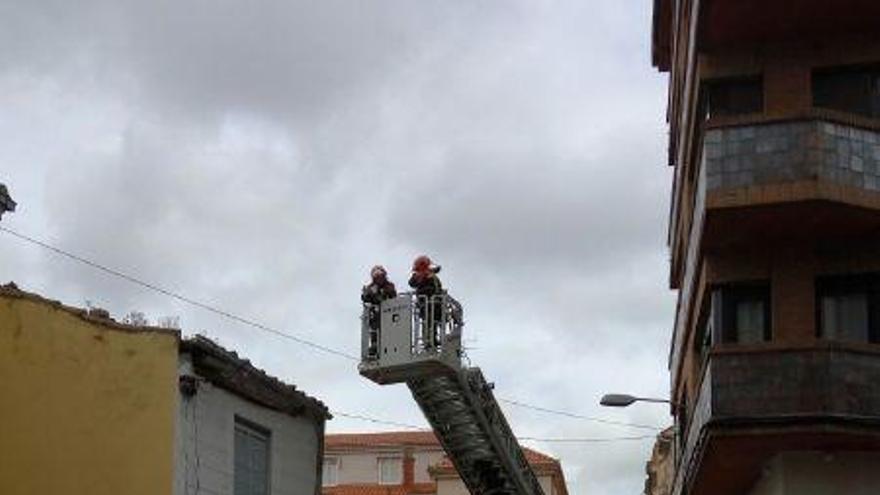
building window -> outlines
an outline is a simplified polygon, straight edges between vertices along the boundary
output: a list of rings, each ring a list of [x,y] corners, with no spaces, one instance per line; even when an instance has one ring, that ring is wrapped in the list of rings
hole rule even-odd
[[[723,343],[759,343],[771,340],[771,305],[769,283],[752,283],[725,286],[716,289],[713,296],[713,330],[721,338],[713,338],[714,341],[719,341]]]
[[[397,457],[378,458],[378,478],[380,484],[402,484],[402,458]]]
[[[703,101],[706,117],[710,118],[759,113],[763,112],[763,83],[761,78],[748,78],[744,79],[729,79],[704,82]]]
[[[338,484],[339,458],[324,458],[323,462],[322,479],[322,486],[334,486]]]
[[[817,282],[818,333],[821,339],[862,342],[880,342],[880,275],[855,275],[851,276],[828,277],[820,278]]]
[[[852,67],[818,71],[814,71],[812,80],[813,90],[813,103],[814,107],[830,109],[876,118],[880,117],[880,65],[871,67]]]
[[[270,434],[268,430],[248,421],[236,417],[235,421],[234,448],[234,495],[269,495],[269,488]]]

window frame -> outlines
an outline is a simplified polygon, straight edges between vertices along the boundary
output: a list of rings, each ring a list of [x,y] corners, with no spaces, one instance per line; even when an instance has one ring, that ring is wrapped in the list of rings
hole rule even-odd
[[[880,119],[880,63],[872,63],[868,64],[861,64],[814,68],[811,73],[811,103],[814,108],[833,111],[873,119]],[[836,107],[817,100],[825,94],[818,91],[817,78],[824,77],[845,76],[847,75],[856,76],[860,75],[865,78],[862,82],[870,86],[868,90],[868,107],[864,112],[857,109]]]
[[[403,483],[403,458],[400,456],[389,455],[385,456],[381,456],[377,457],[377,476],[378,484],[383,485],[399,485]],[[384,481],[382,473],[383,462],[392,462],[393,460],[398,466],[398,475],[396,479],[392,481]]]
[[[828,341],[843,341],[847,342],[880,343],[880,273],[856,273],[850,274],[826,275],[817,277],[815,281],[815,292],[816,338]],[[858,295],[863,293],[866,298],[867,325],[865,341],[845,339],[838,336],[829,338],[823,328],[824,320],[824,306],[823,301],[825,297],[832,296]]]
[[[255,422],[238,415],[234,415],[233,438],[233,495],[243,495],[237,493],[238,485],[236,484],[237,470],[237,466],[236,459],[237,453],[235,437],[241,432],[247,436],[261,440],[265,443],[266,462],[265,460],[265,491],[266,495],[270,494],[272,490],[271,482],[272,466],[272,435],[270,429]]]
[[[738,345],[745,345],[766,343],[773,341],[772,314],[773,301],[770,280],[756,280],[752,281],[729,283],[716,286],[712,293],[712,329],[713,333],[711,337],[713,344]],[[758,342],[743,342],[737,328],[737,308],[740,303],[750,300],[760,300],[763,304],[763,332],[762,339]]]
[[[339,472],[341,461],[339,457],[324,457],[322,467],[322,486],[327,487],[331,487],[339,485]],[[333,470],[334,476],[332,482],[328,483],[326,477],[327,467],[332,465],[334,469]]]
[[[748,115],[756,115],[763,114],[766,108],[765,87],[763,73],[703,80],[699,97],[699,110],[706,120],[717,118],[730,118]],[[721,96],[715,93],[720,87],[728,90],[726,97],[731,100],[731,89],[737,85],[744,86],[753,84],[757,88],[758,101],[755,108],[750,107],[741,111],[730,108],[725,111],[716,110],[719,106],[716,100]]]

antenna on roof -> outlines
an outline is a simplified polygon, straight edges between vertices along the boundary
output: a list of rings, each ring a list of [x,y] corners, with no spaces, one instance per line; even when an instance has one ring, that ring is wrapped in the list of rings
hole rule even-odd
[[[3,213],[8,212],[15,212],[16,202],[12,200],[5,185],[0,182],[0,218],[2,218]]]

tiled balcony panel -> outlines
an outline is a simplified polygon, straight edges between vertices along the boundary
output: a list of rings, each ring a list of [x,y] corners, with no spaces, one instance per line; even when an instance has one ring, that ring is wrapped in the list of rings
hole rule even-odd
[[[721,189],[820,179],[842,185],[862,188],[873,191],[880,191],[880,133],[829,122],[813,120],[807,121],[756,124],[707,130],[704,140],[703,164],[707,175],[707,189],[711,191]]]

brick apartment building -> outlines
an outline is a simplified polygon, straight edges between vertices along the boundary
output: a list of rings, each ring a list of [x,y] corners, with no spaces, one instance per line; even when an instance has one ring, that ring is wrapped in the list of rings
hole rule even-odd
[[[870,0],[655,0],[652,43],[653,64],[668,75],[669,162],[674,168],[668,239],[671,252],[671,286],[678,291],[678,303],[669,359],[675,426],[673,494],[880,494],[880,362],[880,1]]]
[[[323,479],[323,495],[468,495],[467,489],[433,433],[429,431],[408,431],[360,434],[328,434],[325,438],[325,451]],[[523,449],[546,495],[568,495],[560,461],[530,449]]]

